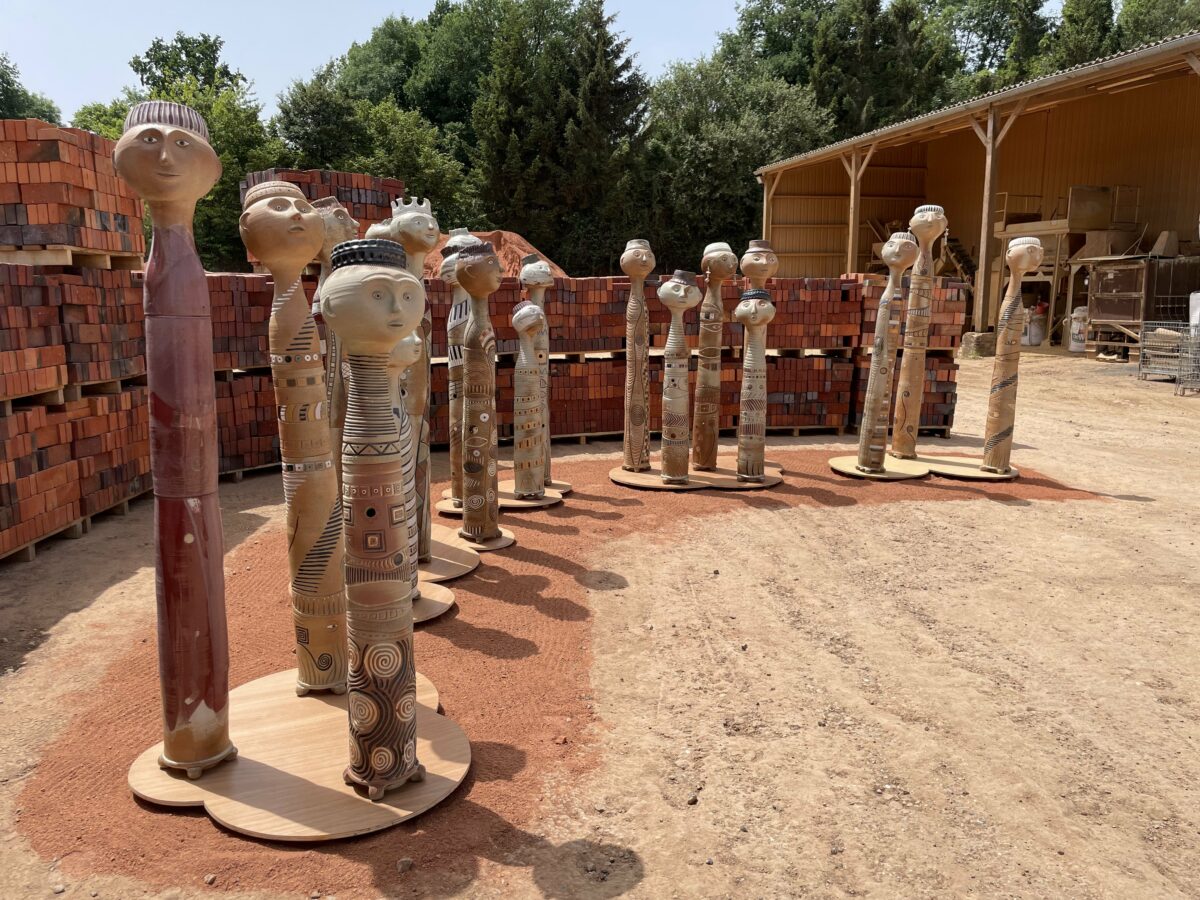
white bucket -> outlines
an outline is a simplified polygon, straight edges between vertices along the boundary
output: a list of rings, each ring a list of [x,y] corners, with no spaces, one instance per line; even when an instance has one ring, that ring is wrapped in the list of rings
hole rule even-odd
[[[1085,352],[1086,346],[1087,306],[1079,306],[1074,309],[1070,318],[1069,343],[1069,352]]]

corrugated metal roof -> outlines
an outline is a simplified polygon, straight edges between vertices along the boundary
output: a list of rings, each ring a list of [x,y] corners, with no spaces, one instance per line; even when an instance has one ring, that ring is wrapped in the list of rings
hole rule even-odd
[[[1002,89],[991,91],[929,112],[760,167],[755,174],[792,166],[807,159],[826,155],[837,150],[906,130],[916,124],[952,118],[992,104],[998,99],[1010,100],[1034,93],[1055,83],[1111,67],[1114,62],[1136,61],[1137,57],[1154,57],[1167,50],[1182,52],[1200,48],[1200,29],[1165,38],[1032,79],[1026,80]]]

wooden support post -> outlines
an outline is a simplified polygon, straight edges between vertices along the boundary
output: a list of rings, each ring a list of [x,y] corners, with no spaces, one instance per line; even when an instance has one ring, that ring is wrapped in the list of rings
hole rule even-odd
[[[848,233],[846,267],[846,275],[856,271],[859,250],[861,199],[861,179],[877,147],[873,143],[863,153],[857,148],[852,149],[849,156],[843,155],[840,158],[850,180],[850,187],[848,217]]]
[[[997,112],[995,106],[989,106],[987,113],[986,132],[973,118],[970,123],[984,145],[985,159],[984,164],[979,255],[974,295],[972,326],[975,331],[985,331],[989,323],[984,320],[987,308],[986,296],[989,288],[993,238],[993,206],[996,157]]]

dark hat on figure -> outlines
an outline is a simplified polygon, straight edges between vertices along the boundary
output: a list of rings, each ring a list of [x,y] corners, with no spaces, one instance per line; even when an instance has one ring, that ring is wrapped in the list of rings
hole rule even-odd
[[[905,241],[910,242],[915,244],[919,243],[916,237],[911,232],[897,232],[891,234],[889,239],[892,240]]]
[[[522,257],[521,262],[522,266],[533,264],[541,261],[540,255],[536,253],[532,253]]]
[[[773,249],[769,240],[760,239],[750,240],[747,252],[758,250],[770,251],[773,252]]]
[[[202,138],[206,144],[210,142],[209,132],[205,121],[199,113],[187,106],[169,101],[161,100],[151,100],[138,103],[130,109],[124,121],[123,132],[127,132],[132,128],[143,125],[164,125],[186,130]]]
[[[944,208],[938,205],[930,204],[918,206],[914,211],[914,215],[925,213],[935,213],[944,215]]]
[[[490,242],[481,242],[477,244],[470,244],[457,251],[456,256],[460,261],[495,254],[493,246]]]
[[[250,186],[246,191],[243,201],[243,210],[247,210],[253,205],[263,199],[279,196],[307,200],[303,193],[298,186],[292,183],[283,181],[266,181]]]
[[[752,299],[763,300],[771,300],[771,295],[768,290],[759,288],[749,288],[740,295],[742,300]]]
[[[402,269],[406,267],[406,254],[401,244],[392,241],[379,239],[358,239],[339,243],[333,249],[331,255],[331,271],[347,266],[362,265],[381,266]]]
[[[675,270],[671,280],[677,281],[693,287],[697,287],[696,274],[692,272],[684,270]]]

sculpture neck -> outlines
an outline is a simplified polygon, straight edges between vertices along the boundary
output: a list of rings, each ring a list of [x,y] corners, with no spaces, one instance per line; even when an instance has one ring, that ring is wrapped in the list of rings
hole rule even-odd
[[[884,297],[890,300],[902,292],[903,276],[905,269],[889,269],[889,274],[887,283],[885,287]]]
[[[424,263],[429,251],[419,250],[408,252],[406,250],[407,260],[406,269],[419,280],[423,280],[424,276]]]
[[[183,228],[190,235],[193,231],[193,224],[196,201],[160,202],[147,202],[154,228]]]
[[[1023,279],[1027,273],[1025,271],[1009,268],[1009,281],[1005,293],[1004,301],[1007,302],[1021,297],[1021,287]]]
[[[766,289],[766,285],[769,279],[768,277],[758,276],[747,276],[752,288],[757,289]]]
[[[547,287],[539,285],[533,285],[529,287],[529,300],[540,309],[544,309],[545,297]]]
[[[468,292],[455,282],[452,286],[451,303],[456,304],[466,302],[469,298]]]
[[[481,296],[469,295],[470,304],[472,317],[479,318],[487,318],[489,313],[488,304],[488,295]]]
[[[392,405],[392,381],[389,377],[389,355],[377,353],[347,353],[345,358],[350,368],[349,391],[346,415],[345,437],[347,443],[364,444],[384,444],[398,440],[398,429]]]
[[[291,293],[293,287],[299,282],[304,266],[290,266],[279,268],[266,264],[273,278],[274,284],[274,295],[277,300],[283,295]]]

